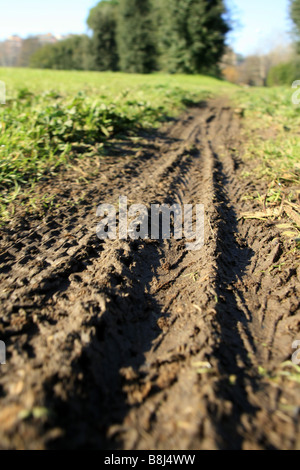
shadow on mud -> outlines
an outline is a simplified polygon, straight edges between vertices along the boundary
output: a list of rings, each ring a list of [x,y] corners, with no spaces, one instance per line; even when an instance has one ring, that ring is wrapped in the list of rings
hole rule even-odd
[[[109,278],[110,286],[105,293],[105,297],[109,300],[103,313],[100,307],[96,307],[88,326],[93,328],[94,333],[90,342],[78,359],[72,363],[71,383],[64,384],[59,377],[54,377],[45,386],[47,397],[47,405],[54,412],[51,427],[64,429],[65,435],[48,443],[48,448],[70,448],[113,449],[119,446],[116,439],[107,438],[108,428],[113,424],[122,423],[129,410],[126,394],[122,392],[123,379],[120,370],[126,368],[134,375],[145,360],[144,353],[150,350],[152,342],[162,332],[156,323],[161,314],[161,310],[148,292],[150,283],[160,263],[159,243],[155,242],[133,241],[131,245],[130,257],[122,259],[123,270],[122,274],[112,273]],[[67,387],[65,400],[58,399],[53,390],[56,384]]]
[[[221,449],[236,450],[241,449],[244,438],[241,434],[243,413],[253,417],[258,410],[250,404],[246,388],[251,383],[251,389],[255,391],[256,387],[255,379],[248,374],[251,367],[249,352],[239,331],[242,330],[254,352],[255,345],[247,324],[251,319],[251,312],[248,311],[246,302],[238,288],[239,283],[242,279],[254,253],[247,245],[245,241],[237,238],[238,230],[237,216],[227,193],[228,181],[223,165],[215,154],[216,160],[214,176],[214,181],[219,202],[218,211],[220,219],[217,240],[218,265],[217,284],[216,289],[218,300],[216,308],[217,312],[216,320],[219,325],[221,333],[220,341],[212,354],[218,359],[219,371],[221,378],[217,384],[215,391],[219,401],[218,409],[210,410],[210,414],[220,438],[219,445]],[[225,409],[224,405],[226,402],[231,404]]]

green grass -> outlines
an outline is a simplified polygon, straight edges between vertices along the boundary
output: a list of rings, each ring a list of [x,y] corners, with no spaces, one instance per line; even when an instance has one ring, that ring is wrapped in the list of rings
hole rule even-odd
[[[207,76],[191,75],[171,75],[156,73],[158,74],[144,75],[117,73],[105,72],[107,73],[74,71],[61,71],[11,68],[0,68],[0,79],[6,83],[8,98],[16,97],[16,91],[20,89],[26,88],[37,94],[47,91],[54,91],[65,95],[74,96],[79,92],[83,92],[92,97],[96,97],[111,101],[122,98],[125,92],[130,99],[150,99],[154,106],[159,106],[161,98],[173,90],[176,89],[197,95],[202,91],[206,91],[210,93],[220,94],[237,88],[233,85]]]
[[[295,364],[291,361],[287,361],[281,364],[280,364],[276,371],[269,371],[263,367],[259,366],[258,371],[260,375],[272,381],[277,382],[283,380],[293,382],[300,384],[300,365]]]
[[[288,238],[297,238],[300,234],[300,208],[299,204],[300,196],[300,107],[292,104],[292,96],[295,90],[287,87],[278,87],[276,88],[263,88],[241,89],[235,93],[235,101],[243,110],[244,118],[244,131],[247,141],[244,158],[256,162],[252,174],[246,173],[244,177],[251,177],[254,182],[262,180],[266,189],[264,194],[257,193],[251,196],[260,202],[264,210],[268,209],[268,214],[274,214],[274,219],[281,218],[284,214],[289,216],[291,224],[280,227]]]
[[[292,104],[292,94],[296,91],[285,87],[279,87],[277,88],[259,88],[237,91],[236,96],[237,100],[244,109],[244,113],[247,120],[247,128],[251,142],[247,152],[248,155],[258,159],[260,162],[259,172],[260,176],[265,177],[271,181],[282,182],[299,183],[299,179],[300,161],[299,157],[300,143],[299,137],[300,121],[300,107]],[[285,173],[289,173],[289,178],[285,177]]]
[[[87,158],[92,155],[101,157],[101,153],[104,142],[117,136],[128,134],[135,135],[142,128],[146,129],[158,125],[167,116],[174,116],[187,106],[216,94],[235,89],[233,85],[208,77],[179,75],[173,76],[158,74],[146,76],[115,73],[77,72],[52,71],[25,69],[11,69],[1,68],[0,79],[5,82],[7,91],[7,104],[0,106],[0,218],[8,218],[7,206],[38,181],[55,175],[58,170],[70,164],[76,164],[77,158]]]

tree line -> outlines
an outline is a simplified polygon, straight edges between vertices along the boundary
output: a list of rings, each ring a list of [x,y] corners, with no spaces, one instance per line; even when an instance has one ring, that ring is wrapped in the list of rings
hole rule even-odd
[[[223,0],[101,0],[89,13],[87,21],[88,26],[92,32],[92,36],[84,35],[75,35],[58,43],[44,46],[36,51],[31,57],[29,62],[32,67],[44,68],[109,71],[119,71],[133,73],[150,73],[156,71],[163,71],[171,73],[209,73],[216,74],[218,70],[218,64],[224,52],[226,35],[230,29],[229,22]]]
[[[267,80],[267,84],[270,86],[285,85],[290,85],[296,80],[300,78],[300,0],[289,0],[289,11],[290,17],[292,21],[293,27],[292,35],[293,39],[293,50],[292,59],[288,59],[276,65],[270,69]]]

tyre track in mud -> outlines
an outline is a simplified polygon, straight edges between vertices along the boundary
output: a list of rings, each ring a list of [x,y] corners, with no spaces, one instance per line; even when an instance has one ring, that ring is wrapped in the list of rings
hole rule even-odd
[[[115,173],[102,191],[96,181],[83,207],[74,214],[66,212],[59,218],[50,216],[31,228],[13,244],[7,241],[0,259],[3,264],[1,304],[4,313],[0,326],[1,337],[7,341],[9,369],[0,375],[0,401],[1,447],[6,448],[118,448],[127,449],[294,448],[299,446],[299,426],[296,412],[300,405],[296,390],[270,384],[258,372],[258,367],[275,367],[288,358],[300,318],[297,297],[297,271],[283,272],[275,282],[264,273],[284,255],[275,228],[239,219],[239,215],[244,208],[241,202],[247,183],[239,178],[239,119],[226,103],[219,100],[191,110],[155,138],[145,150],[146,157],[129,164],[130,171],[123,173],[124,163],[116,164]],[[173,203],[205,204],[205,243],[202,251],[186,252],[185,242],[176,240],[100,241],[95,234],[97,205],[101,202],[116,203],[120,195],[126,195],[130,204]],[[279,401],[293,404],[293,411],[282,412]]]

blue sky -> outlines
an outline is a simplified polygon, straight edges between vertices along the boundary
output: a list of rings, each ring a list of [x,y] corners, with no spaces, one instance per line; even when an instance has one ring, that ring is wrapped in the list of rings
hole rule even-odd
[[[86,21],[89,11],[94,5],[98,3],[97,0],[6,0],[2,0],[3,4],[0,16],[0,40],[13,34],[17,34],[23,37],[36,34],[52,32],[54,34],[81,33],[86,31]]]
[[[89,9],[96,4],[98,0],[8,0],[1,9],[0,24],[0,39],[4,39],[10,35],[17,34],[23,37],[34,34],[51,32],[55,34],[82,33],[87,31],[86,22]],[[236,51],[243,54],[249,54],[253,52],[262,52],[281,42],[287,42],[290,25],[288,18],[288,8],[289,0],[225,0],[231,9],[234,22],[234,31],[230,36],[229,41]]]
[[[231,34],[229,40],[235,51],[244,54],[250,54],[254,52],[265,52],[273,47],[289,41],[290,37],[289,33],[292,27],[289,18],[289,0],[225,0],[231,11],[234,26],[234,30]]]

